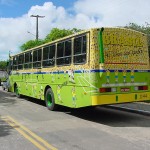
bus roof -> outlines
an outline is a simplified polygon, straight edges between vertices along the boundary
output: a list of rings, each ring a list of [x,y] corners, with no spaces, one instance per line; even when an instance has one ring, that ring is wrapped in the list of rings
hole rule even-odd
[[[44,46],[59,42],[60,41],[62,41],[72,37],[77,36],[81,34],[83,34],[91,31],[92,30],[99,30],[102,28],[92,28],[90,29],[81,31],[77,33],[71,34],[73,35],[66,36],[62,38],[49,42],[46,43],[38,46],[36,47],[34,47],[32,48],[19,53],[11,56],[9,57],[13,57],[21,54],[32,50],[42,48]],[[143,33],[138,31],[126,28],[120,27],[103,27],[103,28],[108,30],[111,29],[109,30],[115,29],[126,30],[131,31],[137,33],[141,33],[139,34],[147,35]]]

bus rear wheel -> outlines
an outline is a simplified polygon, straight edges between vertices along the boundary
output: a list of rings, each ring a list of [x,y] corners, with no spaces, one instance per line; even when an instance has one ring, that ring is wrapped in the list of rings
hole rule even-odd
[[[17,84],[15,87],[15,91],[16,97],[21,98],[21,96],[18,89],[18,88]]]
[[[52,89],[49,88],[49,90],[48,88],[45,94],[45,102],[48,109],[52,111],[55,110],[56,110],[57,107],[55,103],[54,95]]]

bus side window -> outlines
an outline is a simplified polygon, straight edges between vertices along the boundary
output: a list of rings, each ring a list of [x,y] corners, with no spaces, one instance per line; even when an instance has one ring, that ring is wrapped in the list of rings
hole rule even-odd
[[[71,40],[67,40],[63,42],[57,44],[57,65],[70,65],[71,63],[71,47],[72,43]]]
[[[56,46],[55,45],[51,45],[50,47],[49,56],[49,64],[50,66],[54,66],[55,64],[55,54]]]
[[[42,66],[44,67],[48,66],[49,52],[49,46],[45,47],[43,49],[43,59]]]
[[[32,68],[32,56],[31,52],[27,52],[26,54],[25,52],[25,59],[24,68],[27,69]]]
[[[41,49],[37,49],[39,50],[34,50],[33,53],[33,68],[41,68]]]
[[[71,40],[67,40],[69,41],[65,41],[65,46],[64,59],[64,64],[71,64],[71,47],[72,43]]]
[[[63,59],[64,51],[64,42],[60,42],[62,43],[58,43],[57,46],[57,65],[63,65],[64,63]]]
[[[13,70],[17,70],[18,68],[18,56],[14,56],[13,59]]]
[[[87,42],[86,35],[80,37],[78,37],[74,39],[74,52],[73,57],[74,55],[73,59],[74,57],[74,64],[82,64],[86,62],[86,56]]]
[[[18,56],[18,69],[23,69],[24,58],[24,54],[22,54]]]
[[[43,50],[43,62],[42,63],[43,67],[45,67],[54,66],[55,62],[55,45],[49,45],[51,46],[44,47]]]

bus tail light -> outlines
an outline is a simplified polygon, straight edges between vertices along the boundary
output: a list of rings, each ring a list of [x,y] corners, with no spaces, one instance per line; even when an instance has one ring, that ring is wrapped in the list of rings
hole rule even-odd
[[[148,86],[138,86],[134,87],[135,91],[140,90],[148,90]]]
[[[118,90],[115,88],[100,88],[99,91],[101,93],[112,92],[116,92]]]

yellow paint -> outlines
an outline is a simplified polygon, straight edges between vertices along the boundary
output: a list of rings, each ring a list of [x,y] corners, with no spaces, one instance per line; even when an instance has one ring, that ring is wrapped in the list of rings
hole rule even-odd
[[[128,102],[143,101],[150,99],[150,93],[148,92],[143,92],[141,93],[136,93],[124,94],[108,95],[99,95],[91,96],[92,104],[93,105],[97,105],[110,104],[123,103]],[[135,101],[135,95],[137,94],[137,98]],[[118,101],[116,101],[116,96],[118,96]]]
[[[27,128],[24,126],[20,124],[15,120],[11,117],[9,116],[6,117],[2,119],[9,124],[15,129],[22,135],[31,142],[37,147],[41,150],[46,150],[48,148],[52,150],[56,150],[58,149],[54,147],[40,137],[35,134]],[[37,141],[41,142],[44,146],[43,146],[37,142]],[[24,132],[25,131],[27,132]]]

